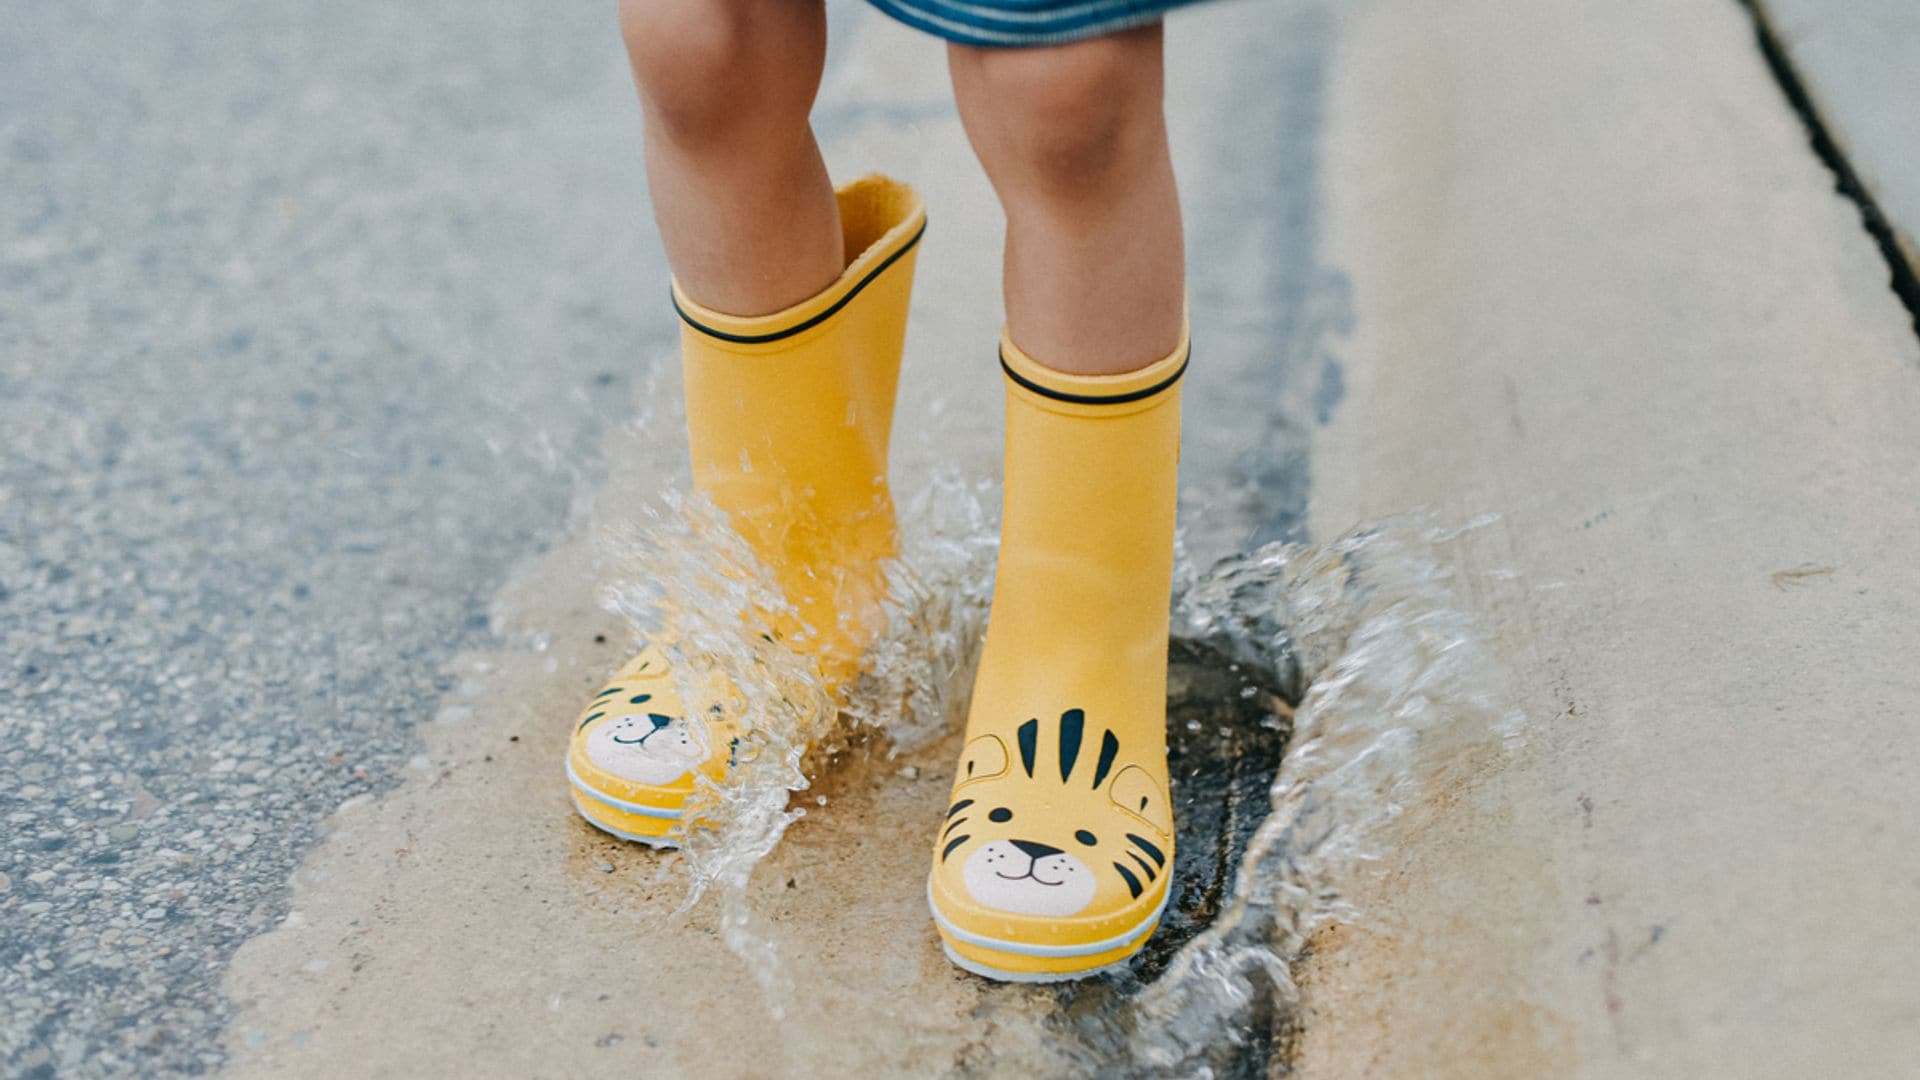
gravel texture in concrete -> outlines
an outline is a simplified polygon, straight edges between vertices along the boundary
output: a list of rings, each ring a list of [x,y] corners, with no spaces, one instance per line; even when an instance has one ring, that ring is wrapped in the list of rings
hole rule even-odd
[[[234,947],[282,918],[286,883],[320,819],[346,801],[387,787],[415,753],[412,726],[450,684],[445,659],[487,638],[486,601],[513,565],[564,524],[578,471],[625,402],[635,354],[670,331],[654,306],[630,301],[664,279],[646,236],[634,116],[608,8],[404,3],[10,5],[0,23],[0,521],[0,1073],[23,1076],[192,1073],[217,1062],[221,969]]]

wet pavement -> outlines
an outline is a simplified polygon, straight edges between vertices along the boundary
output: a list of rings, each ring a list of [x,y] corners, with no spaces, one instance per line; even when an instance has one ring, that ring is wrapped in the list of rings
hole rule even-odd
[[[392,784],[418,750],[412,728],[453,683],[446,659],[488,637],[486,602],[513,565],[562,531],[603,427],[625,417],[636,353],[668,329],[652,303],[661,273],[639,197],[636,126],[608,10],[355,3],[204,8],[90,3],[18,7],[0,22],[0,550],[0,1074],[167,1075],[217,1064],[223,967],[235,947],[284,916],[286,882],[326,813]]]

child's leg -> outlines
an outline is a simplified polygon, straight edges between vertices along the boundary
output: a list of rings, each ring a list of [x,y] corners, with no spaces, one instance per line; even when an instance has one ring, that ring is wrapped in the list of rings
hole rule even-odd
[[[620,0],[621,27],[644,108],[646,165],[655,216],[673,272],[686,293],[712,309],[738,315],[770,314],[813,295],[831,283],[843,268],[842,236],[833,188],[807,120],[821,76],[827,38],[822,0]]]
[[[1121,372],[1144,366],[1174,350],[1181,333],[1184,303],[1183,243],[1178,202],[1162,110],[1162,31],[1155,25],[1061,47],[1022,49],[949,48],[949,60],[959,108],[967,133],[1006,211],[1005,304],[1012,338],[1021,349],[1049,367],[1081,374]]]
[[[766,639],[811,657],[824,684],[835,689],[854,677],[862,648],[880,624],[881,565],[894,551],[894,518],[887,482],[888,446],[916,249],[925,226],[925,208],[910,186],[875,175],[832,188],[807,121],[823,62],[824,18],[820,0],[622,0],[621,20],[645,108],[647,162],[656,217],[674,271],[691,479],[770,572],[786,603],[740,613],[743,634],[765,627]],[[584,707],[568,744],[567,765],[575,806],[595,827],[655,846],[678,844],[699,777],[720,782],[733,769],[738,740],[752,737],[735,716],[710,711],[704,703],[734,696],[706,665],[675,671],[673,626],[650,628],[640,650]]]
[[[1166,754],[1166,673],[1182,375],[1186,367],[1182,238],[1161,108],[1160,34],[1157,27],[1063,47],[1000,51],[955,48],[950,54],[963,120],[1008,213],[1005,282],[1008,329],[1000,349],[1007,394],[1002,531],[992,603],[949,812],[935,842],[929,897],[945,946],[958,965],[989,977],[1025,981],[1076,978],[1127,961],[1154,931],[1168,902],[1175,843]]]

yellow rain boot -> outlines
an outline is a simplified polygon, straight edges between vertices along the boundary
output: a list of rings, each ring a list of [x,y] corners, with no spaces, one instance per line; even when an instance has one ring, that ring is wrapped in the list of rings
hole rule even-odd
[[[1179,383],[1189,356],[1184,332],[1177,350],[1144,369],[1114,376],[1078,376],[1045,369],[1003,337],[1001,352],[1007,384],[1004,514],[992,609],[951,800],[934,847],[928,899],[948,956],[961,968],[997,980],[1044,982],[1078,978],[1125,960],[1146,943],[1166,906],[1174,854],[1165,733],[1166,672],[1179,434]]]
[[[746,319],[707,309],[674,285],[673,299],[680,316],[692,476],[771,571],[796,614],[769,620],[780,639],[815,658],[829,687],[849,681],[878,622],[882,578],[878,563],[894,552],[894,516],[886,477],[889,439],[916,249],[927,221],[922,201],[912,187],[880,176],[867,176],[837,189],[848,266],[829,289],[779,313]],[[722,779],[738,734],[730,725],[684,715],[683,700],[696,696],[678,682],[657,642],[649,642],[584,709],[571,738],[567,766],[576,808],[594,825],[623,838],[668,847],[698,773]]]

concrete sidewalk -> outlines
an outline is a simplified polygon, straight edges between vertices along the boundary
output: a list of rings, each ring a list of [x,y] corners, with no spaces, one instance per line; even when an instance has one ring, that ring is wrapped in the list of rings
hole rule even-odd
[[[1467,563],[1501,647],[1530,690],[1533,733],[1517,764],[1413,813],[1406,842],[1358,901],[1373,917],[1320,938],[1302,974],[1308,999],[1299,1060],[1311,1076],[1896,1076],[1920,1059],[1920,749],[1914,742],[1920,654],[1920,347],[1854,206],[1840,197],[1758,54],[1746,12],[1729,2],[1464,0],[1443,5],[1379,4],[1356,13],[1342,41],[1328,125],[1326,226],[1332,255],[1353,277],[1358,329],[1345,351],[1351,395],[1316,443],[1312,527],[1320,536],[1416,504],[1502,517],[1471,542]],[[1488,573],[1518,570],[1514,587]]]

